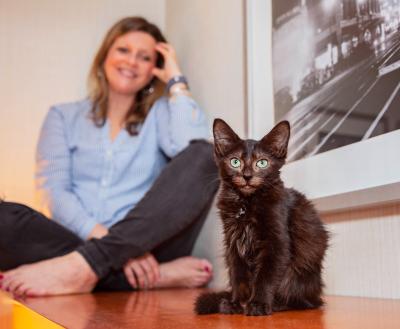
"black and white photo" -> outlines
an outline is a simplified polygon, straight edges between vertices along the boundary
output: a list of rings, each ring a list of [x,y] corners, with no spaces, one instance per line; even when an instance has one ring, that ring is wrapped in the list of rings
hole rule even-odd
[[[292,136],[289,148],[289,161],[297,160],[393,131],[400,128],[400,24],[400,0],[272,0],[272,72],[274,93],[275,121],[286,119],[290,121],[292,126]]]

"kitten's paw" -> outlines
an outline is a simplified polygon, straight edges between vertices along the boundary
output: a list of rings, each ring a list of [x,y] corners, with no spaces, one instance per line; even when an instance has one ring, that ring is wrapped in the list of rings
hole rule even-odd
[[[244,313],[249,316],[254,316],[271,315],[272,313],[272,309],[269,307],[267,307],[266,303],[251,302],[246,305]]]
[[[220,313],[227,314],[241,314],[243,313],[243,309],[239,302],[233,302],[227,299],[223,298],[224,299],[221,299],[219,308],[220,312]]]

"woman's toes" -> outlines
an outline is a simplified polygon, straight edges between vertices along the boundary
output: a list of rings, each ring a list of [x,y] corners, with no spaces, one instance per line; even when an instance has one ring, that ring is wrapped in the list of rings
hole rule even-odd
[[[212,278],[212,274],[209,268],[207,270],[202,268],[201,268],[200,272],[198,268],[197,268],[195,272],[192,275],[191,287],[198,287],[206,285],[211,279]]]
[[[160,269],[162,275],[157,287],[199,287],[209,282],[212,276],[212,265],[206,260],[190,256],[179,258],[170,262],[161,264]]]
[[[17,290],[21,287],[22,283],[22,282],[16,280],[11,282],[10,283],[9,288],[9,292],[15,295],[17,295]]]
[[[191,256],[187,257],[185,257],[180,260],[183,262],[185,262],[186,265],[191,268],[202,271],[206,271],[206,269],[209,269],[209,271],[212,267],[211,263],[209,263],[209,261],[205,259],[196,258]]]
[[[31,288],[27,288],[25,292],[25,296],[28,297],[37,297],[44,296],[47,294],[43,291],[36,291],[35,289]]]
[[[15,296],[22,297],[26,295],[27,286],[24,284],[20,284],[14,291],[14,293],[13,293]]]
[[[2,287],[1,289],[8,292],[9,290],[9,286],[11,282],[11,278],[10,277],[6,277],[3,281],[2,283]]]
[[[203,276],[205,275],[201,276],[195,278],[195,283],[196,281],[197,286],[201,286],[206,284],[211,280],[212,276],[211,275]]]
[[[202,268],[202,269],[208,273],[212,273],[212,265],[208,260],[204,259],[201,260]]]

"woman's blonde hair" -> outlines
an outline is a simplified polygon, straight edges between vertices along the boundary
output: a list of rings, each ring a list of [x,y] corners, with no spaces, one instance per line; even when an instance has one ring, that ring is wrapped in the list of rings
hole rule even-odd
[[[104,70],[104,63],[109,50],[117,38],[127,33],[134,31],[141,31],[149,34],[158,42],[166,42],[166,40],[157,26],[140,17],[126,17],[115,24],[107,33],[95,57],[89,74],[88,81],[89,97],[92,102],[91,117],[97,126],[103,126],[107,117],[108,99],[109,89]],[[125,119],[126,129],[130,135],[137,135],[137,126],[142,123],[145,119],[149,110],[156,100],[164,94],[165,84],[155,76],[150,83],[136,94],[136,98],[127,114]],[[162,67],[163,63],[163,59],[161,55],[157,53],[156,67]]]

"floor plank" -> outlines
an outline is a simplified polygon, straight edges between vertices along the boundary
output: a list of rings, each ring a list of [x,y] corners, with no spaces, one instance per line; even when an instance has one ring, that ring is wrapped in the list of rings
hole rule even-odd
[[[193,313],[193,303],[196,297],[202,290],[178,289],[142,292],[122,293],[101,293],[80,295],[39,298],[30,298],[21,302],[48,318],[68,328],[79,329],[102,328],[141,328],[145,329],[156,328],[200,328],[266,328],[281,329],[285,328],[308,329],[400,329],[400,300],[367,299],[363,298],[329,296],[325,297],[326,303],[324,308],[317,310],[283,312],[264,317],[249,317],[241,315],[216,315],[198,316]]]

